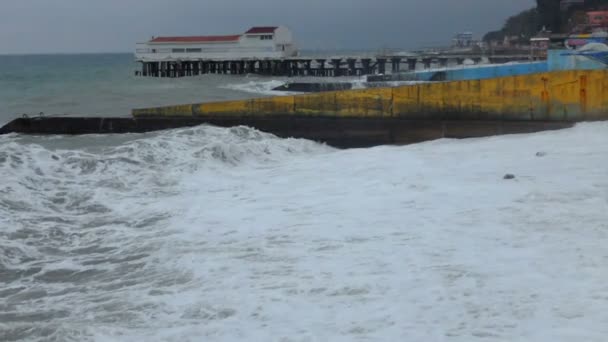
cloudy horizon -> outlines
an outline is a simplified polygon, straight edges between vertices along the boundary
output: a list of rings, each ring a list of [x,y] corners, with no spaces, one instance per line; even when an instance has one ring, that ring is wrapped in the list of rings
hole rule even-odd
[[[145,41],[152,36],[169,35],[205,35],[242,33],[251,26],[284,25],[292,29],[300,49],[343,50],[394,48],[411,48],[446,45],[454,34],[461,31],[473,31],[478,39],[488,31],[499,29],[508,17],[535,5],[535,0],[490,1],[486,0],[379,0],[375,2],[359,0],[347,0],[297,2],[276,0],[247,1],[243,0],[174,0],[170,2],[165,0],[108,0],[92,3],[75,0],[8,0],[0,13],[0,41],[4,44],[0,54],[31,53],[70,53],[131,52],[136,42]]]

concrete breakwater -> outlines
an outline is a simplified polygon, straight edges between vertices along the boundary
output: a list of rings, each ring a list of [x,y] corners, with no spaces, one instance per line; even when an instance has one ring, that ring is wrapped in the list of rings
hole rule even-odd
[[[608,115],[608,70],[570,70],[487,79],[415,84],[395,87],[377,88],[264,98],[138,109],[133,110],[132,115],[137,118],[150,117],[173,118],[177,117],[206,118],[218,116],[233,117],[301,117],[308,118],[323,117],[339,119],[344,118],[386,119],[391,118],[410,120],[470,120],[577,121],[606,119]]]
[[[284,137],[305,138],[324,142],[339,147],[360,147],[384,144],[404,144],[446,137],[457,138],[476,137],[510,133],[522,133],[568,127],[577,122],[608,119],[608,70],[568,70],[488,79],[427,83],[393,87],[350,90],[217,102],[137,109],[132,112],[133,118],[114,119],[68,118],[17,119],[1,129],[0,133],[16,132],[44,134],[70,134],[138,132],[206,124],[226,127],[244,125]]]

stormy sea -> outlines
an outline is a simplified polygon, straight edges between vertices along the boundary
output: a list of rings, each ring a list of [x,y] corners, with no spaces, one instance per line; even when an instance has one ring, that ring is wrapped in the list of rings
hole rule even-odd
[[[608,123],[582,123],[569,130],[462,140],[445,139],[412,145],[341,150],[313,141],[280,138],[248,127],[221,128],[205,126],[142,134],[71,136],[30,136],[11,134],[0,137],[0,341],[606,341],[608,328]],[[131,108],[273,95],[272,89],[287,80],[249,76],[206,76],[178,79],[137,78],[132,54],[0,56],[0,125],[20,115],[59,115],[128,116]]]

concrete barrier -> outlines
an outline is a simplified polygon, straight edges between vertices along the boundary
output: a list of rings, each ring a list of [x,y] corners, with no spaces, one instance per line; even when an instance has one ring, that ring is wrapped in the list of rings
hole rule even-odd
[[[608,119],[608,70],[569,70],[487,79],[431,83],[385,88],[339,91],[291,96],[287,96],[175,106],[135,109],[132,113],[134,117],[197,117],[202,118],[220,116],[243,117],[276,117],[280,116],[299,117],[359,118],[397,118],[411,120],[483,120],[566,121],[570,122]]]
[[[579,121],[608,119],[608,70],[590,70],[586,71],[564,71],[479,80],[431,83],[389,88],[379,88],[218,102],[140,109],[133,110],[133,118],[50,117],[46,118],[22,118],[14,120],[0,129],[0,134],[13,133],[44,134],[80,134],[141,132],[206,124],[227,127],[245,125],[283,137],[294,137],[321,141],[337,147],[363,147],[384,144],[405,144],[440,138],[467,138],[512,133],[524,133],[569,127]]]
[[[242,125],[251,127],[283,137],[295,137],[324,142],[332,146],[343,148],[364,147],[386,144],[406,144],[442,138],[465,138],[514,133],[527,133],[571,127],[572,123],[565,122],[461,120],[455,121],[433,120],[407,120],[396,118],[351,118],[313,117],[286,115],[273,117],[257,116],[222,116],[193,117],[115,118],[69,117],[17,118],[0,129],[0,134],[16,133],[33,134],[98,134],[121,133],[139,133],[173,128],[188,127],[206,124],[223,127],[229,127]]]

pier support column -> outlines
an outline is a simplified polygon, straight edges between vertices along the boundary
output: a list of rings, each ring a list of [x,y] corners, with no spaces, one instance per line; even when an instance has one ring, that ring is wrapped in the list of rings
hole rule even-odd
[[[270,65],[269,74],[272,75],[277,75],[279,71],[280,65],[279,67],[279,62],[275,60],[271,60],[270,62],[269,60]]]
[[[333,76],[335,77],[342,76],[341,63],[342,60],[340,59],[332,59],[331,62],[332,60],[331,64],[333,65]]]
[[[348,58],[350,59],[347,59],[348,70],[348,74],[351,76],[355,76],[357,75],[357,71],[356,64],[357,60],[353,58]]]
[[[312,76],[311,65],[312,61],[311,60],[307,60],[303,63],[305,63],[305,75],[308,76]]]
[[[292,75],[297,76],[301,74],[300,68],[299,65],[299,61],[297,60],[293,60],[292,59],[291,64]]]
[[[263,60],[259,61],[259,73],[263,75],[268,75],[269,66],[267,61]]]
[[[432,62],[432,58],[424,58],[423,61],[424,69],[430,69],[431,67]]]
[[[283,76],[291,76],[290,61],[286,60],[282,60],[281,62],[280,69],[280,75]]]
[[[400,71],[401,58],[397,57],[393,57],[392,59],[391,57],[392,69],[392,73],[395,74],[399,73]]]
[[[362,75],[371,75],[373,72],[371,66],[371,59],[369,58],[363,58],[361,59],[362,69]]]
[[[386,63],[387,59],[385,58],[377,58],[378,72],[380,74],[385,74],[386,72]]]
[[[416,70],[416,66],[418,61],[417,58],[408,58],[407,60],[408,66],[408,70],[410,71],[414,71]]]
[[[326,76],[326,71],[325,66],[326,60],[324,59],[317,59],[316,61],[318,65],[317,75],[315,76]]]
[[[267,61],[264,60],[259,62],[260,69],[260,73],[263,75],[267,75],[269,74],[270,66],[268,61]]]
[[[246,72],[250,74],[254,74],[256,69],[255,67],[256,61],[247,61],[246,66]]]

